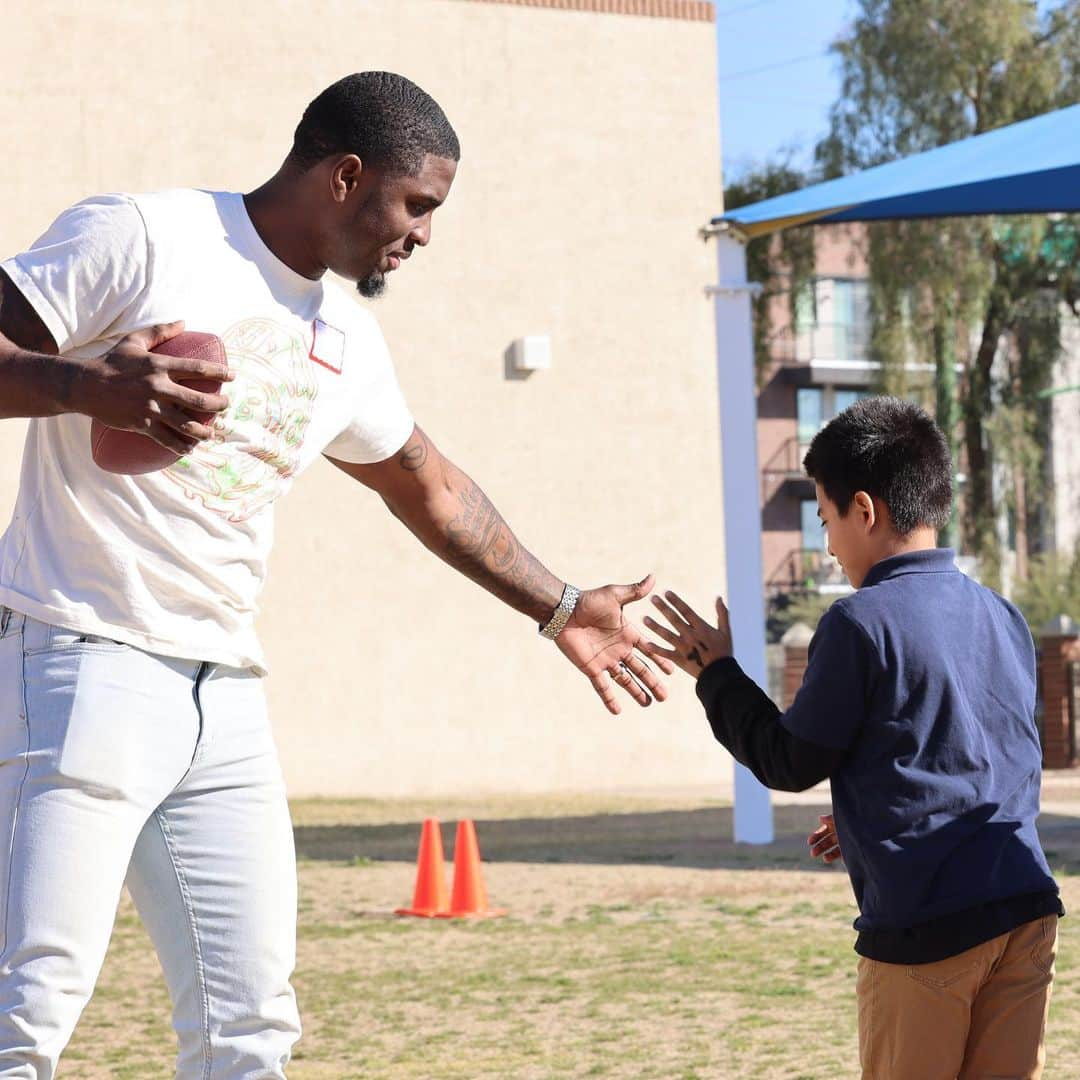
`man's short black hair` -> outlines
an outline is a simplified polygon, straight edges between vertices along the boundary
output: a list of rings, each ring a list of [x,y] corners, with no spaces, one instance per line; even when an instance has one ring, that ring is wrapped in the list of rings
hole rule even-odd
[[[888,508],[895,530],[905,536],[921,525],[940,529],[949,522],[952,508],[952,468],[948,444],[940,428],[924,410],[909,401],[885,396],[862,399],[835,417],[813,439],[803,462],[806,473],[819,484],[844,517],[856,492],[863,491],[882,500]]]
[[[308,105],[295,132],[289,160],[305,171],[328,157],[341,154],[355,154],[364,162],[386,170],[393,175],[416,175],[427,154],[458,161],[461,155],[457,136],[439,105],[425,92],[405,77],[389,72],[373,71],[347,75],[323,91]]]

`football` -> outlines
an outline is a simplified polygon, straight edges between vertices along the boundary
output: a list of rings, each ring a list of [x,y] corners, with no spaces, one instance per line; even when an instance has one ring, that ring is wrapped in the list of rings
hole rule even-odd
[[[94,420],[91,426],[91,448],[93,459],[98,466],[108,472],[129,475],[139,475],[159,470],[172,464],[181,456],[139,432],[116,429]],[[188,357],[217,361],[227,366],[226,352],[221,339],[211,333],[183,332],[156,346],[151,352],[178,357]],[[177,376],[175,380],[203,393],[219,393],[222,386],[222,381],[203,377],[183,379]],[[207,422],[213,413],[193,413],[193,418],[203,423]]]

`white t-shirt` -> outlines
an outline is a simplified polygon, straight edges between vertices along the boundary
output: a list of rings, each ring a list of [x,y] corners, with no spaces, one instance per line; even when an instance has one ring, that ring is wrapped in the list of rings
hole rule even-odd
[[[414,428],[383,338],[373,317],[332,284],[305,279],[281,262],[262,242],[239,194],[178,190],[138,196],[112,195],[91,198],[65,211],[31,249],[1,264],[41,318],[64,353],[84,358],[102,355],[130,331],[183,318],[188,330],[218,334],[237,379],[224,387],[231,404],[215,423],[224,441],[207,441],[169,468],[141,476],[120,476],[98,469],[90,455],[90,418],[75,413],[30,421],[14,518],[0,542],[0,604],[76,631],[109,637],[166,655],[265,670],[253,623],[273,536],[273,503],[321,453],[356,464],[386,460],[402,447]]]

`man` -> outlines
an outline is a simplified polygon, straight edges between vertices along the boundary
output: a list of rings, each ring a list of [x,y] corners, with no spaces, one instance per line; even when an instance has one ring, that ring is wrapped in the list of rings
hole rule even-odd
[[[647,646],[652,656],[673,661],[692,675],[715,736],[768,787],[801,791],[829,777],[835,813],[810,838],[813,852],[833,862],[843,852],[860,912],[856,921],[860,1055],[866,1080],[974,1080],[987,1077],[1036,1078],[1040,1075],[1061,903],[1036,831],[1042,756],[1035,721],[1035,651],[1022,615],[1001,597],[964,576],[955,566],[953,551],[936,548],[936,532],[951,514],[951,463],[945,437],[921,408],[904,401],[881,397],[858,403],[835,418],[813,440],[803,466],[815,483],[820,516],[830,547],[857,592],[832,604],[814,635],[803,685],[783,716],[734,661],[726,607],[717,599],[718,626],[712,627],[672,592],[653,600],[672,626],[645,621],[671,647]]]
[[[124,875],[161,958],[173,1003],[182,1078],[281,1077],[300,1027],[289,979],[294,960],[295,868],[287,805],[261,690],[262,658],[252,621],[271,541],[273,503],[320,454],[377,494],[430,550],[534,621],[586,675],[609,710],[619,712],[616,684],[640,704],[664,697],[663,684],[634,650],[641,642],[621,607],[646,595],[652,580],[580,592],[557,578],[523,547],[483,493],[412,421],[375,320],[322,280],[331,269],[370,297],[382,292],[387,275],[429,242],[432,216],[449,194],[460,154],[456,135],[436,102],[401,76],[373,71],[339,80],[308,105],[279,173],[249,195],[189,191],[91,198],[65,212],[31,249],[1,264],[0,416],[32,417],[17,505],[0,550],[0,893],[4,938],[0,964],[0,1076],[49,1078],[98,976]],[[150,437],[182,456],[172,467],[143,476],[117,476],[98,469],[90,457],[90,419]],[[183,327],[222,338],[230,366],[150,354]],[[201,393],[184,384],[194,377],[227,380],[222,393]]]

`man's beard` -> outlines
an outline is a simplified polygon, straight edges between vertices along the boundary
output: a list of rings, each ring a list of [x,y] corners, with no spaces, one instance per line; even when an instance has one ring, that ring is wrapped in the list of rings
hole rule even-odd
[[[365,278],[358,280],[355,287],[362,297],[370,299],[380,297],[386,290],[387,282],[385,273],[380,270],[374,270]]]

